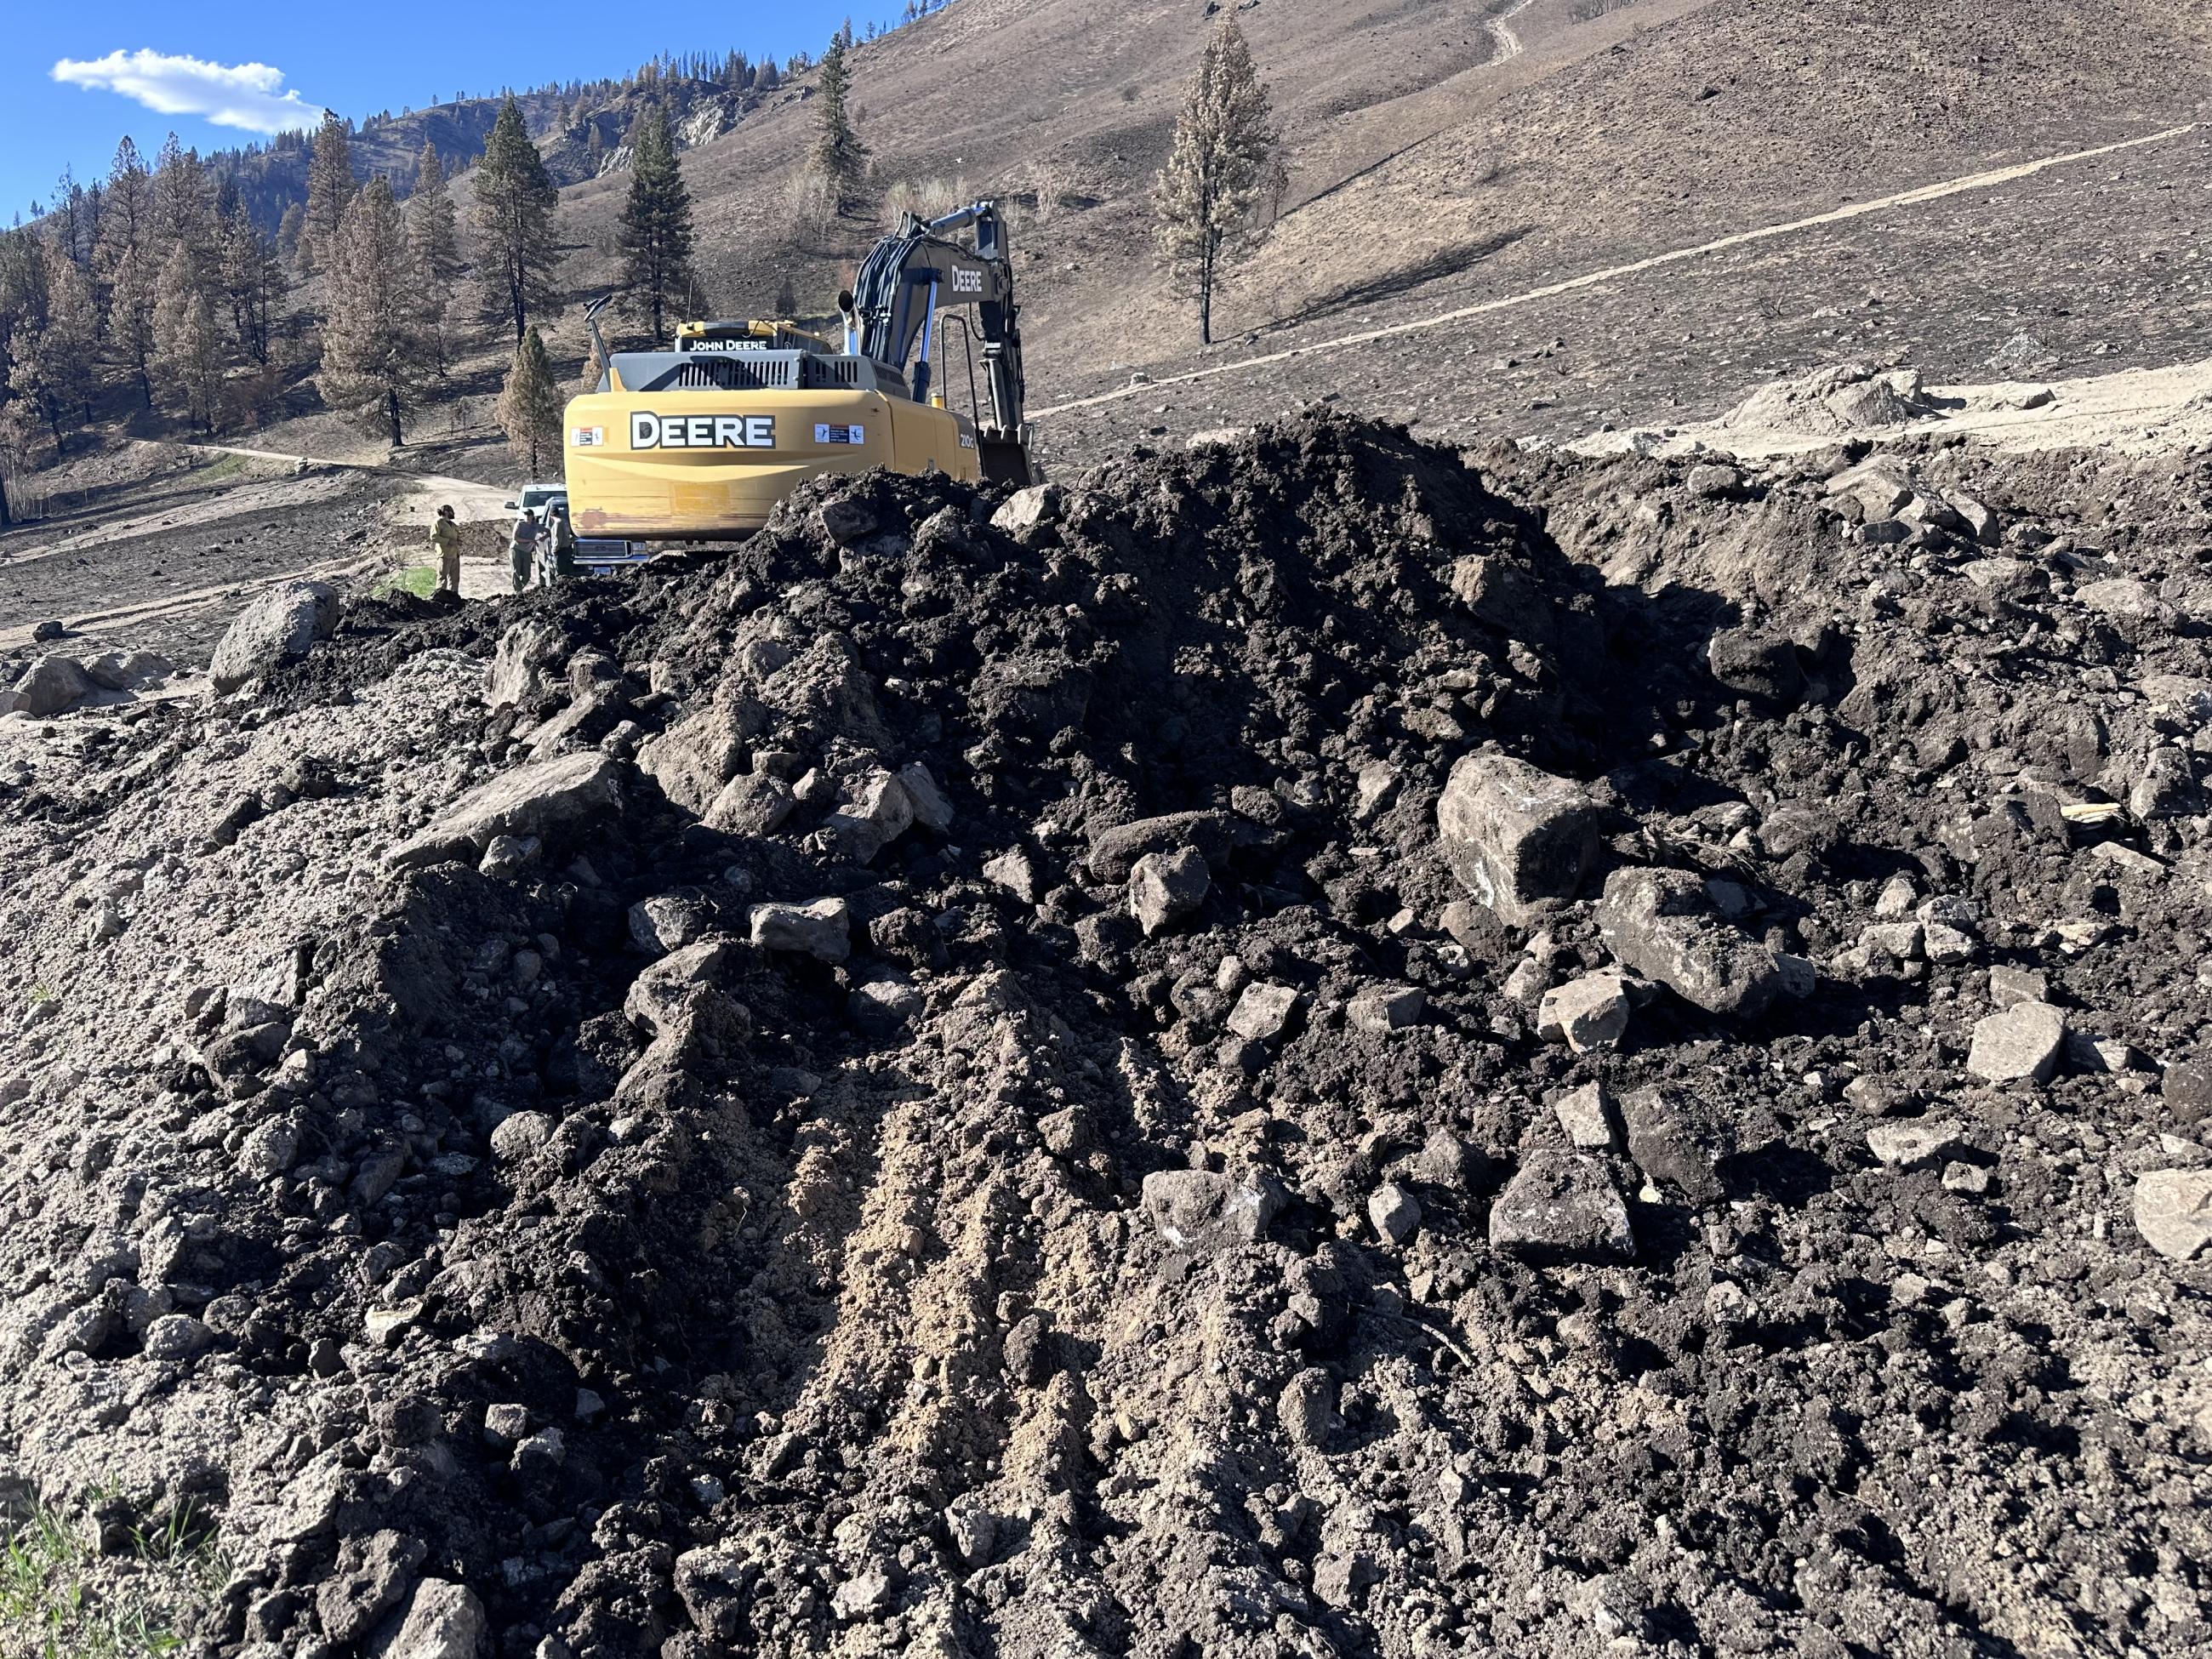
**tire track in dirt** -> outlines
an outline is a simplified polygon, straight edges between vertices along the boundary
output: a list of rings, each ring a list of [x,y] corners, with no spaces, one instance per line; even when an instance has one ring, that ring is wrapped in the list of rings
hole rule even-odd
[[[1490,61],[1492,65],[1505,63],[1522,55],[1524,48],[1517,34],[1510,26],[1510,20],[1531,4],[1533,0],[1513,0],[1504,9],[1487,20],[1486,26],[1497,45],[1497,52]]]
[[[2164,143],[2197,131],[2203,124],[2192,122],[2111,143],[1948,179],[1814,215],[1753,228],[1420,319],[1140,381],[1031,411],[1034,420],[1153,394],[1164,388],[1278,365],[1297,359],[1414,333],[1534,303],[1729,249],[1842,222],[1892,209],[1909,207],[2021,180],[2057,167]]]

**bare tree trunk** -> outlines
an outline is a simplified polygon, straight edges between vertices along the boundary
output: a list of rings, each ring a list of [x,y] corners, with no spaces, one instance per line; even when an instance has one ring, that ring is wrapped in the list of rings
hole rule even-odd
[[[4,476],[0,476],[0,529],[9,527],[13,522],[8,499]]]
[[[398,402],[395,390],[387,389],[387,410],[392,447],[404,447]]]

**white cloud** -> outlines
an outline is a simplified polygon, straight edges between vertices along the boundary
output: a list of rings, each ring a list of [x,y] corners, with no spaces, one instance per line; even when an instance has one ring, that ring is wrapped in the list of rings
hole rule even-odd
[[[268,134],[318,125],[325,112],[321,107],[304,102],[296,91],[283,90],[283,71],[263,64],[226,65],[185,56],[165,54],[143,50],[128,53],[118,51],[91,61],[61,59],[50,72],[56,82],[118,93],[162,114],[198,115],[216,125]]]

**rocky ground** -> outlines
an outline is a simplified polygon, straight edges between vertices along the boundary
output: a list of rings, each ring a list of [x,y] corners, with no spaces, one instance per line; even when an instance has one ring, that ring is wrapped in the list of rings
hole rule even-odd
[[[936,478],[811,486],[738,554],[489,607],[275,589],[247,610],[211,696],[1,718],[0,1473],[110,1563],[182,1516],[225,1582],[164,1609],[194,1652],[437,1659],[764,1654],[2169,1655],[2206,1650],[2212,1477],[2206,757],[2212,749],[2212,457],[1998,456],[1960,445],[1837,446],[1769,463],[1445,450],[1327,413],[1170,455],[1136,453],[1011,501]],[[127,1604],[138,1574],[92,1571],[94,1601]]]

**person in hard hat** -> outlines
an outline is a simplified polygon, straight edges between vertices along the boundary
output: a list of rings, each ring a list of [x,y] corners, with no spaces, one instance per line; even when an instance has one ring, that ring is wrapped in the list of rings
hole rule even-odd
[[[533,572],[536,555],[542,532],[542,527],[533,509],[525,508],[514,526],[509,543],[510,566],[514,593],[520,594],[529,586]]]
[[[543,556],[542,580],[547,586],[573,579],[575,574],[578,544],[566,503],[556,502],[548,508],[547,546]]]
[[[453,507],[450,505],[440,505],[430,533],[438,573],[437,591],[460,595],[461,538]]]

